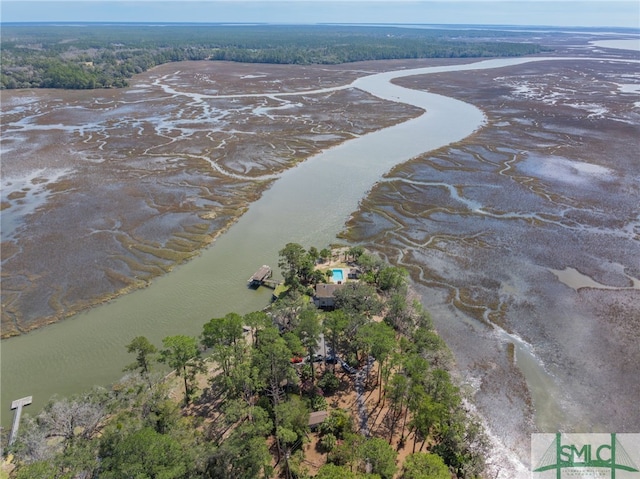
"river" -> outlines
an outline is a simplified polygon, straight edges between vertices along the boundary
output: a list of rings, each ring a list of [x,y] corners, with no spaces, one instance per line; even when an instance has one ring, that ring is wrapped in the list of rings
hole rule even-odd
[[[129,294],[68,319],[25,335],[2,341],[2,424],[6,427],[10,422],[9,405],[12,400],[25,396],[33,396],[35,402],[25,411],[35,413],[55,394],[64,396],[83,391],[95,385],[107,385],[120,378],[123,366],[134,359],[123,347],[135,336],[143,335],[159,346],[163,337],[176,334],[198,335],[206,321],[233,311],[241,314],[263,308],[270,299],[271,291],[265,288],[248,290],[245,282],[261,264],[277,265],[278,251],[289,241],[320,248],[335,242],[346,221],[370,188],[392,167],[423,153],[465,138],[485,123],[484,114],[474,106],[451,98],[401,87],[389,82],[394,78],[443,72],[506,67],[546,59],[539,57],[489,60],[467,64],[386,72],[360,78],[344,88],[358,88],[384,99],[406,103],[425,109],[427,113],[409,121],[356,138],[320,153],[284,173],[234,225],[196,258],[153,282],[149,287]]]

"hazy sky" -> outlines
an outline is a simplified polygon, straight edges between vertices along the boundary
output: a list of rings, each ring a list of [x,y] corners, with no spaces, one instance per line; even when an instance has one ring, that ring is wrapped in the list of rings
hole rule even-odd
[[[116,0],[107,1],[97,0],[70,1],[48,0],[0,0],[0,17],[2,22],[62,21],[147,22],[218,22],[319,23],[402,23],[425,24],[479,24],[571,26],[615,26],[640,28],[640,0],[626,1],[540,0],[536,1],[518,0],[489,1],[485,0],[420,0],[408,1],[358,0],[316,1],[290,0],[229,0],[225,1],[213,0],[190,1]]]

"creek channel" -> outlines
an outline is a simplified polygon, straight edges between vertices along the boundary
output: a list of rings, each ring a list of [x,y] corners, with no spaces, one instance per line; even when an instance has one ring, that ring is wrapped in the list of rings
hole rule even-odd
[[[10,402],[18,398],[33,395],[33,404],[24,411],[35,415],[53,395],[66,396],[88,390],[95,385],[107,386],[122,376],[122,368],[135,359],[124,348],[135,336],[143,335],[160,347],[162,337],[178,334],[200,335],[204,322],[232,311],[242,314],[265,307],[271,298],[271,289],[249,290],[246,281],[261,264],[277,265],[278,252],[288,241],[321,248],[336,242],[336,236],[372,186],[391,168],[416,156],[465,138],[485,123],[484,113],[472,105],[439,95],[404,88],[390,83],[393,78],[442,72],[497,68],[548,59],[540,57],[487,60],[469,64],[401,70],[365,76],[344,87],[361,89],[383,99],[410,104],[425,109],[426,113],[415,119],[356,138],[319,153],[286,172],[223,234],[196,258],[153,281],[149,287],[126,295],[65,320],[18,337],[3,340],[1,344],[2,385],[0,413],[3,427],[7,427],[11,421]]]

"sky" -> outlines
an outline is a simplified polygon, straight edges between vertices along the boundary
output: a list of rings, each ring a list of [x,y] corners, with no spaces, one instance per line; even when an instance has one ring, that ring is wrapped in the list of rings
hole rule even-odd
[[[414,0],[238,0],[161,1],[149,0],[89,0],[71,1],[49,0],[0,0],[0,22],[193,22],[310,24],[317,23],[367,23],[525,25],[595,27],[623,27],[640,28],[640,0],[625,1],[581,0]]]

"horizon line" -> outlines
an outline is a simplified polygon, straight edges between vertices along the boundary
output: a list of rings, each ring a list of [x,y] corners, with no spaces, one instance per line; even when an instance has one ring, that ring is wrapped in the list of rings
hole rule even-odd
[[[88,24],[93,25],[155,25],[159,26],[172,25],[199,25],[222,26],[380,26],[384,27],[405,26],[456,27],[495,28],[514,28],[521,29],[525,28],[548,29],[578,29],[601,30],[605,29],[628,30],[640,33],[640,27],[606,25],[598,26],[527,24],[504,23],[500,24],[482,23],[433,23],[397,22],[254,22],[222,21],[218,22],[196,21],[100,21],[84,20],[52,21],[4,21],[0,20],[0,25],[58,25],[63,26]]]

